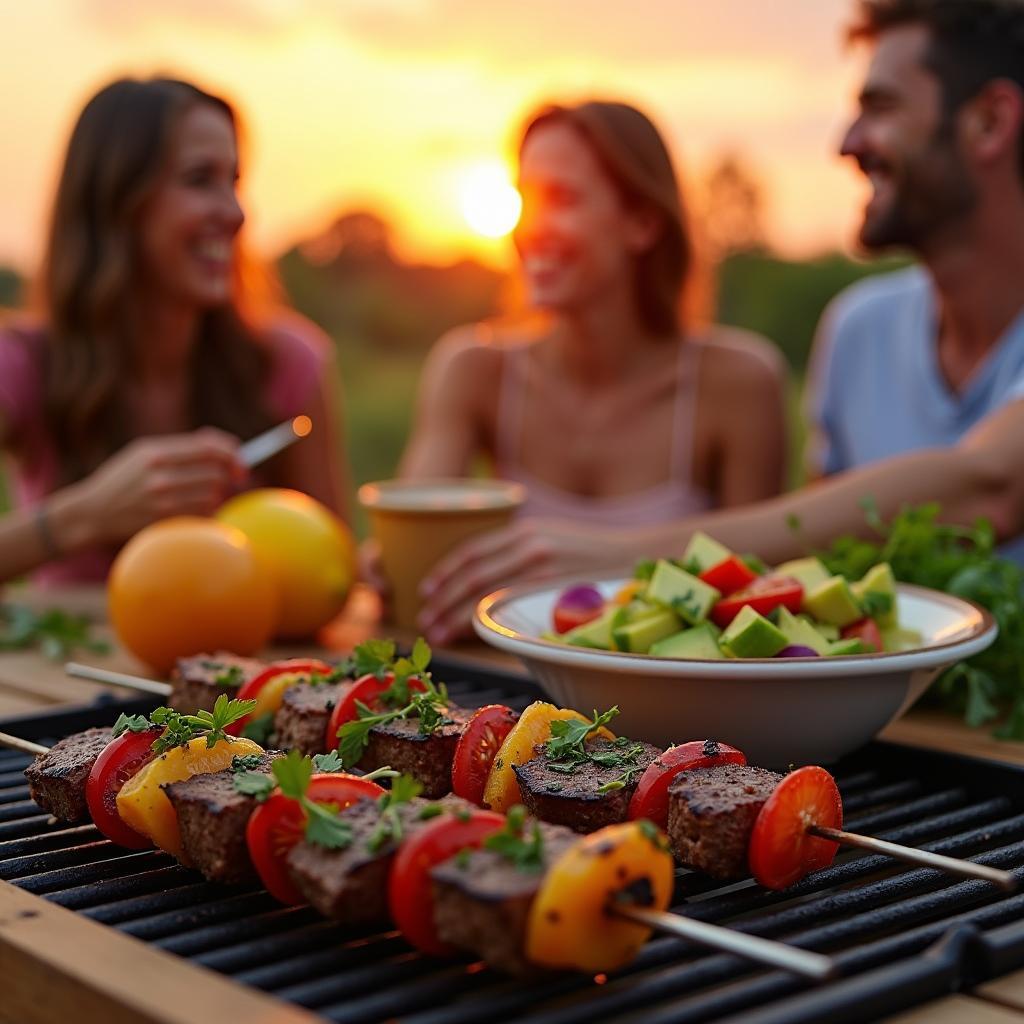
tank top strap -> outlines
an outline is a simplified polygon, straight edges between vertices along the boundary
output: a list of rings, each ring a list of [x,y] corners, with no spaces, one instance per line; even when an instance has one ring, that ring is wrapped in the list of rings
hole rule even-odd
[[[517,454],[521,443],[525,403],[527,355],[529,347],[520,345],[511,345],[502,350],[500,383],[495,425],[495,458],[499,467],[510,467],[518,464]]]
[[[693,339],[685,339],[679,343],[676,369],[677,382],[673,415],[673,429],[671,447],[670,480],[690,486],[696,431],[697,401],[699,391],[699,380],[701,344]]]

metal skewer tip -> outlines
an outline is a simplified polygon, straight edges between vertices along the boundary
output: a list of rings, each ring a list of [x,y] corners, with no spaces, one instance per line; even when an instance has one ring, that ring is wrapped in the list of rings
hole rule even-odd
[[[40,744],[11,735],[4,732],[0,732],[0,746],[6,747],[37,756],[47,753],[49,748]]]
[[[808,832],[816,836],[888,856],[912,864],[938,870],[961,877],[987,881],[1007,892],[1014,892],[1020,884],[1014,873],[973,862],[901,845],[875,838],[828,827],[808,826]]]
[[[814,981],[824,981],[838,976],[838,967],[832,959],[825,955],[672,913],[644,908],[628,904],[614,903],[608,907],[610,913],[657,930],[773,967],[780,968]]]
[[[64,667],[66,673],[71,676],[135,691],[163,697],[169,696],[171,689],[170,684],[74,662],[67,662]]]
[[[239,449],[239,459],[246,467],[251,468],[265,461],[297,441],[309,435],[312,430],[312,421],[308,416],[300,415],[284,422],[242,444]]]

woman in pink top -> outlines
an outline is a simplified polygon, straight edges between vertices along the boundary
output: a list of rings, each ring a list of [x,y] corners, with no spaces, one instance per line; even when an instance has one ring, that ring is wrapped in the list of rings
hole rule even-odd
[[[498,475],[526,483],[530,495],[518,526],[475,544],[486,554],[469,562],[473,593],[454,604],[438,594],[426,605],[421,624],[436,643],[466,631],[478,592],[536,576],[540,566],[572,572],[572,564],[548,555],[561,536],[604,527],[665,523],[714,507],[738,505],[777,494],[783,484],[786,449],[782,363],[773,345],[739,330],[699,325],[681,312],[693,290],[695,255],[670,156],[655,126],[637,109],[621,103],[589,102],[573,107],[549,106],[528,124],[521,143],[519,177],[524,212],[514,235],[530,303],[547,317],[542,331],[501,337],[481,326],[458,330],[441,340],[428,360],[421,389],[417,423],[400,469],[407,478],[466,474],[481,453],[490,456]],[[451,559],[463,565],[466,553],[458,550]]]
[[[40,580],[67,582],[102,580],[117,548],[141,527],[171,514],[209,514],[234,490],[257,482],[297,487],[344,514],[344,470],[337,439],[329,342],[310,325],[293,315],[281,323],[256,325],[241,271],[237,240],[244,218],[237,196],[238,162],[235,114],[226,102],[180,80],[115,81],[89,100],[72,131],[57,191],[41,281],[43,315],[39,322],[0,330],[0,443],[10,456],[16,511],[0,519],[0,581],[37,569]],[[238,444],[284,418],[307,413],[319,428],[250,479],[236,457]]]

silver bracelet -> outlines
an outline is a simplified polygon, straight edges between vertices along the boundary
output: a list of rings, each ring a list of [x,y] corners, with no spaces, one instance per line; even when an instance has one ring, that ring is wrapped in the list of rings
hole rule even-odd
[[[45,553],[48,559],[55,559],[61,556],[62,552],[53,535],[48,511],[45,504],[40,503],[35,509],[35,522],[38,534],[42,542]]]

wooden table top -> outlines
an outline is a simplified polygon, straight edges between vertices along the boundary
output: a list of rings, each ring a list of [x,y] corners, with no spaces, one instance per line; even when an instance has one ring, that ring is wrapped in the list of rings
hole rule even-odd
[[[61,664],[33,651],[0,653],[0,718],[50,710],[62,705],[89,703],[112,688],[67,676]],[[972,729],[948,714],[931,709],[913,709],[881,734],[884,740],[1024,765],[1024,743],[995,740],[986,729]],[[915,1024],[934,1021],[1013,1021],[1024,1024],[1024,970],[983,986],[973,993],[940,1000],[892,1020]],[[89,615],[98,623],[94,635],[111,643],[109,655],[77,653],[74,660],[109,669],[144,676],[152,674],[117,643],[105,621],[105,597],[101,587],[79,587],[43,591],[27,588],[10,590],[4,599],[27,604],[36,608],[57,607]],[[264,656],[279,657],[314,651],[345,652],[371,635],[395,635],[399,641],[411,639],[381,625],[379,603],[369,589],[356,587],[343,613],[318,636],[319,644],[271,648]],[[451,649],[459,658],[513,671],[524,671],[518,661],[480,643],[468,643]]]

